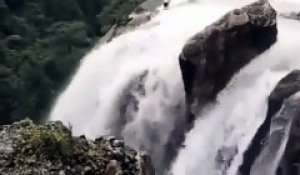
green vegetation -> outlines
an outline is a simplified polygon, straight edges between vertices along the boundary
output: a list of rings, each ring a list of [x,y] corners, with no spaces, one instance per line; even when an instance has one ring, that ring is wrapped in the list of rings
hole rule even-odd
[[[19,131],[24,141],[24,143],[20,144],[21,147],[25,147],[22,149],[29,150],[34,150],[39,151],[37,150],[43,151],[47,150],[50,152],[58,152],[61,154],[66,156],[71,154],[72,150],[72,135],[70,131],[61,124],[59,125],[35,125],[32,123],[27,126],[23,128]]]
[[[123,141],[117,140],[111,137],[100,137],[94,140],[87,139],[86,136],[72,137],[72,126],[65,127],[60,121],[52,122],[46,122],[43,124],[36,124],[30,119],[14,122],[12,125],[0,126],[0,138],[1,146],[6,145],[1,149],[0,162],[0,174],[11,175],[18,175],[52,174],[59,175],[57,174],[78,175],[82,174],[89,175],[108,175],[125,174],[130,175],[141,174],[141,168],[148,168],[151,164],[140,167],[139,164],[146,163],[143,158],[135,151],[124,145]]]
[[[127,20],[127,15],[143,0],[0,0],[0,107],[0,124],[6,124],[28,117],[38,122],[42,121],[49,111],[51,105],[58,94],[70,79],[71,74],[74,72],[80,60],[84,55],[107,30],[114,24],[120,24]]]

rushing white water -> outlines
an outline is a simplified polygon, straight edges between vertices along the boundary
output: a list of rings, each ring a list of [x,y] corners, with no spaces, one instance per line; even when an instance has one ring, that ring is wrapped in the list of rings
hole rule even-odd
[[[232,165],[226,174],[235,175],[238,168],[242,160],[242,155],[265,116],[266,110],[266,100],[272,89],[280,79],[290,71],[290,70],[300,68],[300,61],[297,56],[300,52],[298,48],[300,45],[300,35],[298,31],[300,28],[300,23],[296,21],[292,21],[279,18],[278,23],[279,32],[278,41],[271,49],[264,54],[258,57],[236,75],[228,86],[218,97],[219,104],[209,109],[197,120],[194,128],[187,136],[185,143],[186,147],[180,152],[172,170],[173,174],[177,175],[188,174],[195,175],[200,174],[213,175],[217,174],[215,159],[217,152],[222,146],[233,147],[238,146],[239,153],[235,157]]]
[[[50,115],[50,120],[61,120],[66,124],[71,124],[75,135],[84,134],[92,138],[102,135],[116,135],[125,139],[126,143],[135,148],[146,150],[150,153],[156,167],[162,169],[168,148],[166,144],[172,140],[172,131],[181,129],[179,124],[183,121],[184,105],[184,92],[178,62],[178,56],[185,42],[193,35],[228,11],[251,1],[245,1],[231,0],[226,2],[221,0],[203,1],[173,0],[169,10],[163,10],[147,24],[143,25],[136,30],[120,36],[109,43],[93,50],[86,56],[70,84],[57,101]],[[238,73],[228,86],[218,97],[219,103],[214,106],[207,107],[206,112],[200,116],[194,127],[186,137],[185,146],[180,152],[171,169],[174,175],[217,175],[215,159],[217,152],[222,146],[237,146],[239,152],[235,157],[232,165],[228,170],[228,174],[234,175],[242,159],[242,153],[246,148],[260,123],[262,122],[266,108],[265,100],[277,81],[291,69],[300,67],[300,61],[297,61],[297,55],[300,55],[300,34],[296,34],[300,28],[300,24],[295,21],[279,19],[279,41],[270,51],[262,55]],[[122,114],[122,108],[128,103],[127,93],[132,93],[137,102],[137,109],[133,111],[130,118]],[[282,10],[288,10],[295,7],[287,2],[275,1],[274,6]],[[140,81],[142,88],[132,89],[132,85],[141,75],[145,75],[144,81]]]
[[[142,149],[148,151],[155,160],[154,163],[156,167],[160,168],[164,166],[165,154],[169,149],[166,145],[173,140],[171,134],[175,129],[179,131],[184,115],[184,91],[179,68],[178,59],[181,49],[184,44],[190,37],[221,16],[231,8],[230,6],[211,4],[199,4],[194,2],[190,3],[186,1],[172,1],[172,10],[161,11],[151,22],[144,25],[135,31],[121,36],[106,45],[96,49],[86,56],[72,82],[58,100],[51,114],[51,120],[61,120],[67,124],[71,123],[75,135],[84,134],[90,137],[94,137],[102,135],[115,135],[123,137],[126,143],[135,148]],[[134,118],[124,119],[120,109],[124,100],[126,104],[126,99],[123,95],[133,78],[144,73],[145,69],[149,71],[144,85],[146,96],[140,95],[140,92],[136,92],[136,97],[139,101],[138,108],[139,110],[134,114]],[[125,125],[124,120],[129,120]]]

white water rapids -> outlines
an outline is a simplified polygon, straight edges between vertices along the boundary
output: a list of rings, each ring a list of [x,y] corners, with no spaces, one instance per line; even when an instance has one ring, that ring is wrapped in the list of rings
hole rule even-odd
[[[109,43],[94,49],[84,58],[77,72],[68,86],[58,99],[50,115],[50,120],[60,120],[67,124],[71,124],[75,135],[84,134],[91,138],[103,135],[116,135],[122,137],[128,145],[138,149],[143,149],[149,152],[152,157],[154,164],[158,167],[164,164],[165,155],[168,150],[165,146],[169,140],[173,140],[171,133],[176,129],[180,130],[180,123],[184,114],[184,91],[178,61],[178,57],[185,42],[192,36],[233,8],[248,4],[251,0],[207,0],[200,1],[172,0],[169,10],[160,10],[159,14],[150,21],[134,31],[121,35]],[[265,116],[266,110],[266,99],[272,89],[281,78],[293,69],[300,69],[300,22],[278,18],[278,42],[268,51],[257,58],[235,75],[231,82],[218,96],[218,104],[208,107],[198,118],[193,129],[186,135],[184,146],[178,150],[178,155],[170,169],[173,175],[219,175],[216,167],[215,158],[219,149],[224,146],[238,148],[238,152],[226,174],[235,175],[242,160],[242,155]],[[125,119],[120,108],[126,104],[127,96],[123,93],[128,91],[135,79],[146,72],[147,71],[144,82],[143,93],[136,90],[132,93],[138,102],[138,108],[131,117]],[[297,0],[274,0],[270,2],[278,12],[300,10],[300,6]]]

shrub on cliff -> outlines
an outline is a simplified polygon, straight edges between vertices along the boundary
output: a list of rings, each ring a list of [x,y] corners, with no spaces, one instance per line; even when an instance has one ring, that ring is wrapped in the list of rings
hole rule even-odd
[[[24,175],[40,174],[44,175],[57,174],[75,175],[79,174],[90,175],[145,175],[150,172],[151,164],[148,157],[124,145],[123,141],[117,140],[112,137],[101,137],[95,140],[87,140],[84,136],[74,137],[71,135],[71,131],[60,122],[53,122],[42,125],[36,125],[30,120],[24,120],[9,126],[0,126],[0,174],[13,175],[19,174]]]

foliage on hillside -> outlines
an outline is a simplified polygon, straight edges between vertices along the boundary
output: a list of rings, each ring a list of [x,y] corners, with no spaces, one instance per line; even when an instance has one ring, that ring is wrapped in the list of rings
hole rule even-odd
[[[0,124],[6,124],[26,117],[30,117],[36,121],[41,121],[48,112],[51,105],[54,99],[66,84],[69,80],[71,75],[75,70],[80,60],[84,55],[95,43],[113,24],[128,20],[125,17],[138,5],[140,0],[0,0],[0,107]]]

